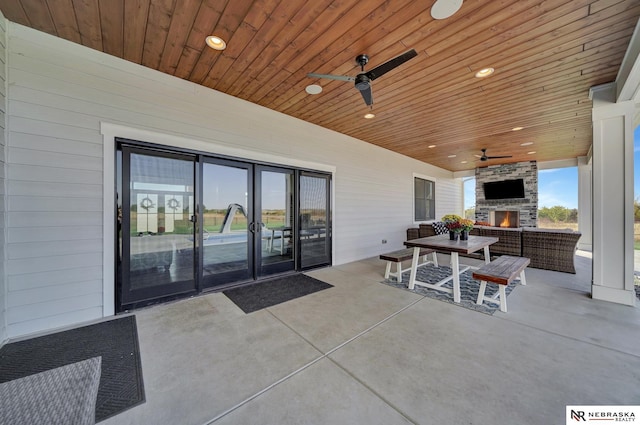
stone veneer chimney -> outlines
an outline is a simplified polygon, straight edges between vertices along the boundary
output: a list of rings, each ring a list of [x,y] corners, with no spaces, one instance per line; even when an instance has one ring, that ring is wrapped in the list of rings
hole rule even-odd
[[[536,161],[530,161],[508,164],[498,165],[476,168],[476,208],[475,213],[476,221],[490,222],[490,211],[514,210],[519,212],[519,223],[520,227],[537,227],[538,201],[538,178],[537,165]],[[492,182],[506,180],[520,179],[524,180],[525,197],[516,199],[486,200],[484,196],[483,185],[486,182]]]

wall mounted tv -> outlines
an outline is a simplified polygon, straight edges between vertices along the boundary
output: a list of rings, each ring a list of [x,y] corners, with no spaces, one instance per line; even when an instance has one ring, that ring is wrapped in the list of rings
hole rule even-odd
[[[521,198],[525,198],[524,184],[523,179],[516,179],[512,180],[507,180],[492,182],[487,182],[483,184],[485,199],[487,200],[508,199]]]

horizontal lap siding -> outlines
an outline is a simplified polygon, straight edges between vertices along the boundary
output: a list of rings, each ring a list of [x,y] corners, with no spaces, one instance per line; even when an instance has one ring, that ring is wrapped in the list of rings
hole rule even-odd
[[[103,209],[112,209],[114,205],[103,205],[103,152],[101,123],[111,123],[173,137],[176,145],[213,153],[239,152],[237,156],[284,164],[316,163],[334,169],[334,264],[341,264],[401,248],[408,227],[412,225],[413,172],[438,178],[438,193],[456,185],[451,173],[357,140],[225,95],[12,23],[9,27],[9,59],[8,220],[8,318],[10,335],[19,335],[101,317],[103,302],[102,297],[103,284],[114,284],[101,281],[104,268],[112,268],[113,264],[102,264],[103,242],[111,243],[112,235],[103,235]],[[438,210],[449,211],[457,207],[453,194],[438,195]]]
[[[7,301],[6,258],[5,242],[6,222],[5,182],[6,168],[5,129],[6,131],[6,66],[7,56],[6,29],[8,23],[0,11],[0,198],[3,200],[0,204],[0,345],[7,337]]]

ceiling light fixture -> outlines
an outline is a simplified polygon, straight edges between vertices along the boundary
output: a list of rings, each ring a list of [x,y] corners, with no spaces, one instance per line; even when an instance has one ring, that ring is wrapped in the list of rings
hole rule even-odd
[[[314,95],[318,94],[322,92],[322,87],[319,85],[311,84],[313,85],[308,85],[305,89],[305,91],[309,94]]]
[[[482,78],[487,77],[491,75],[495,72],[495,69],[491,67],[487,67],[482,69],[477,72],[476,71],[475,77],[478,78]]]
[[[437,146],[435,145],[429,145],[428,148],[434,148]]]
[[[213,49],[216,50],[224,50],[226,47],[226,42],[221,38],[217,36],[211,35],[212,36],[207,36],[205,40],[207,45]]]
[[[465,161],[461,161],[462,164],[465,164],[469,161],[463,160]]]
[[[535,151],[532,151],[528,152],[529,155],[534,154],[537,152]]]
[[[528,146],[533,144],[533,142],[524,142],[523,144],[522,142],[520,146]]]
[[[512,131],[519,131],[523,129],[525,127],[516,127],[512,128]]]
[[[364,115],[364,118],[367,119],[371,119],[375,117],[375,114],[372,113],[368,113]]]
[[[457,156],[454,154],[450,155],[448,155],[448,158],[454,158]]]
[[[448,18],[457,12],[462,6],[463,0],[436,0],[431,9],[431,15],[433,19],[439,20]]]

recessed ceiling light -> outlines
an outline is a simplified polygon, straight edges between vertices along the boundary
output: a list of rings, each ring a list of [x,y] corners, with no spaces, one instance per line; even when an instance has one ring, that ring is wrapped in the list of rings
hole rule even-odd
[[[433,5],[431,9],[431,16],[435,19],[445,19],[451,16],[457,12],[460,8],[462,6],[463,0],[437,0]]]
[[[475,77],[480,78],[488,77],[488,76],[492,75],[495,71],[495,69],[490,67],[489,67],[481,69],[477,73],[476,71]]]
[[[525,142],[520,144],[522,145],[520,146],[528,146],[533,144],[533,142]]]
[[[535,151],[531,151],[527,153],[529,154],[532,155],[530,154],[534,154],[537,152]]]
[[[213,49],[218,50],[224,50],[226,47],[226,43],[224,40],[217,36],[211,35],[212,36],[207,36],[205,40],[207,45]]]
[[[461,161],[462,164],[465,164],[469,161],[463,160],[465,161]]]
[[[435,145],[429,145],[428,148],[434,148],[437,146]]]
[[[313,85],[308,85],[305,89],[305,91],[309,94],[314,95],[318,94],[322,92],[322,87],[319,85],[311,84]]]
[[[448,155],[448,158],[454,158],[457,156],[454,154],[450,155]]]
[[[512,128],[512,131],[519,131],[523,129],[525,127],[516,127]]]
[[[375,117],[375,114],[372,113],[368,113],[364,115],[364,118],[367,119],[371,119]]]

